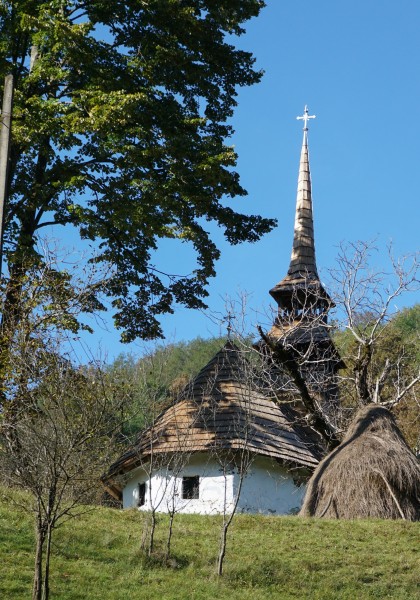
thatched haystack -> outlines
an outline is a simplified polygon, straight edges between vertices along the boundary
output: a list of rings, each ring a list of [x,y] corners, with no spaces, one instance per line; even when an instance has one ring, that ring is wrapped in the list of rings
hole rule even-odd
[[[319,464],[310,480],[300,515],[348,519],[373,517],[392,519],[420,520],[420,463],[407,445],[396,424],[394,416],[386,408],[376,405],[369,405],[358,412],[341,444]]]

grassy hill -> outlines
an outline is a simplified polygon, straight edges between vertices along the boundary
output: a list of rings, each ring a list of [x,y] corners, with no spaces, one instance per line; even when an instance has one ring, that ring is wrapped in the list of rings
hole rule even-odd
[[[218,580],[214,573],[220,522],[218,518],[181,515],[176,517],[171,566],[161,566],[158,554],[154,561],[146,560],[139,550],[145,516],[135,511],[94,508],[87,513],[63,525],[56,533],[53,549],[51,597],[63,600],[184,600],[212,600],[216,598],[238,600],[281,599],[341,600],[388,599],[415,600],[419,598],[420,580],[420,523],[369,521],[342,522],[302,519],[295,517],[238,516],[232,527],[223,579]],[[33,561],[32,520],[9,502],[0,502],[0,597],[6,599],[30,598]],[[162,517],[158,526],[158,553],[166,534],[167,521]]]

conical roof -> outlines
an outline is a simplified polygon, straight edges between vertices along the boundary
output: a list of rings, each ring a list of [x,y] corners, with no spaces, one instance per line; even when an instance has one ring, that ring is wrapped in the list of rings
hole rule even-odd
[[[288,275],[293,277],[311,274],[318,278],[315,254],[314,232],[312,198],[308,145],[307,140],[307,131],[304,131],[304,135],[300,158],[297,193],[293,245],[291,259],[288,271]]]
[[[307,467],[316,467],[322,454],[317,442],[306,429],[298,425],[299,417],[289,406],[276,404],[274,397],[254,384],[248,363],[239,348],[229,340],[185,390],[180,400],[164,411],[156,420],[153,425],[141,433],[133,447],[112,465],[104,480],[109,482],[109,478],[130,471],[138,466],[153,453],[160,456],[180,452],[214,452],[218,450],[240,450],[245,448],[251,452]]]

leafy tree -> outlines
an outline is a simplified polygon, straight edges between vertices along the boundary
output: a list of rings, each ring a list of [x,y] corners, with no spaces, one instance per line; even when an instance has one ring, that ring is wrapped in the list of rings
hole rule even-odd
[[[222,198],[246,195],[234,170],[237,155],[224,141],[233,133],[228,120],[232,116],[238,87],[258,83],[262,73],[254,70],[252,55],[231,45],[234,36],[242,35],[244,22],[258,14],[264,3],[260,0],[110,0],[25,0],[21,2],[3,1],[0,8],[0,81],[8,73],[14,74],[14,99],[12,135],[4,243],[9,279],[3,307],[3,328],[10,333],[21,316],[20,297],[26,274],[42,257],[38,236],[48,226],[71,226],[98,250],[92,260],[108,267],[101,292],[111,299],[115,322],[126,342],[138,337],[150,339],[162,336],[158,315],[172,311],[175,301],[192,308],[203,307],[207,280],[215,274],[214,264],[220,253],[206,230],[206,221],[212,221],[222,228],[228,242],[255,241],[275,225],[274,220],[240,214],[224,204]],[[164,237],[191,244],[197,255],[197,268],[187,275],[164,274],[153,263],[153,252]],[[92,294],[100,301],[99,291],[93,287]],[[3,334],[3,350],[9,342]]]

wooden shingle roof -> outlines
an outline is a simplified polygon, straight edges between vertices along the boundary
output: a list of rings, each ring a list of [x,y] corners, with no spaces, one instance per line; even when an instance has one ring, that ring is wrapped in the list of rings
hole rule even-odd
[[[314,229],[312,199],[311,181],[307,137],[307,133],[305,130],[301,152],[299,168],[297,195],[294,231],[294,235],[291,259],[288,271],[288,277],[293,278],[302,274],[311,273],[318,277],[315,255]]]
[[[299,168],[293,243],[291,257],[287,275],[270,290],[270,294],[278,303],[284,294],[289,295],[295,293],[300,287],[308,295],[329,300],[329,296],[324,289],[319,279],[316,263],[314,232],[313,208],[307,132],[305,128],[302,145]]]
[[[152,453],[159,455],[185,451],[192,452],[215,452],[219,450],[240,450],[245,448],[251,452],[313,469],[323,455],[317,443],[298,422],[298,416],[289,406],[277,404],[273,396],[257,386],[248,372],[249,365],[236,345],[229,341],[203,369],[185,390],[181,399],[163,412],[151,427],[140,433],[136,442],[110,469],[109,476],[128,472],[140,464]]]

